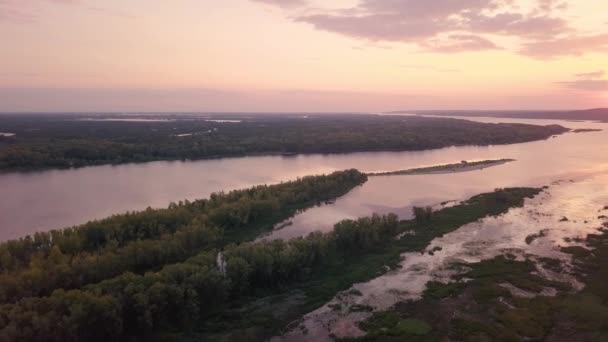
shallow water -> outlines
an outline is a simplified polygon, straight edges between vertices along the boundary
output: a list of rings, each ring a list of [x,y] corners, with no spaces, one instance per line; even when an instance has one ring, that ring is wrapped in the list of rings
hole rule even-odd
[[[608,139],[608,131],[578,134],[568,133],[546,141],[502,146],[472,146],[413,152],[387,152],[316,155],[248,157],[185,162],[177,161],[90,167],[68,170],[54,170],[39,172],[0,174],[0,240],[15,238],[37,231],[64,227],[130,210],[141,210],[147,207],[165,207],[172,201],[207,197],[212,192],[241,188],[264,183],[275,183],[303,176],[353,168],[368,172],[405,169],[426,165],[448,164],[464,160],[514,158],[516,162],[468,173],[420,176],[399,176],[373,177],[365,184],[330,205],[314,208],[295,217],[293,225],[283,228],[275,237],[290,237],[305,234],[313,230],[329,230],[338,220],[363,216],[376,212],[395,212],[403,217],[408,217],[412,205],[436,204],[451,199],[462,199],[497,187],[546,184],[550,181],[578,174],[586,170],[608,167],[608,154],[601,148]],[[538,120],[517,120],[539,124],[560,124],[573,128],[608,128],[607,124]]]
[[[349,308],[355,304],[371,306],[375,310],[385,310],[400,301],[420,299],[428,280],[448,282],[456,271],[450,266],[457,262],[471,263],[489,259],[507,252],[524,257],[549,257],[564,261],[566,273],[556,274],[539,266],[538,273],[555,280],[569,282],[579,288],[583,286],[567,273],[570,256],[560,251],[558,247],[576,244],[566,238],[584,238],[587,234],[596,232],[604,221],[598,218],[608,201],[608,174],[604,173],[576,177],[571,180],[556,182],[547,190],[532,200],[527,200],[524,207],[510,210],[507,214],[494,218],[488,218],[463,226],[457,230],[432,241],[426,251],[432,251],[436,246],[442,249],[433,253],[403,253],[400,268],[367,282],[354,285],[361,295],[349,295],[346,290],[324,306],[306,315],[299,326],[283,337],[274,340],[303,341],[330,341],[330,333],[340,337],[363,335],[362,331],[358,329],[357,323],[369,317],[371,313],[349,312]],[[542,230],[546,234],[527,244],[526,237]],[[305,327],[307,334],[303,336],[301,327]],[[569,221],[561,221],[561,217],[567,217]],[[337,306],[342,309],[336,310],[331,308]],[[513,287],[512,291],[521,291]]]
[[[481,147],[454,147],[440,150],[408,153],[398,160],[390,159],[372,160],[363,170],[373,172],[391,169],[391,165],[397,163],[401,166],[392,170],[413,168],[426,165],[437,165],[461,162],[459,160],[476,160],[510,158],[517,159],[513,162],[484,169],[461,173],[418,175],[385,176],[371,177],[367,183],[344,196],[332,204],[314,208],[299,214],[289,220],[292,224],[274,232],[266,238],[271,239],[279,238],[284,239],[303,235],[316,230],[327,231],[332,229],[334,224],[342,219],[352,219],[377,213],[395,213],[404,219],[410,218],[412,206],[432,205],[437,206],[446,200],[462,200],[479,193],[491,191],[496,188],[518,186],[543,186],[560,179],[566,179],[604,170],[608,170],[608,131],[588,133],[569,133],[543,141],[512,145]],[[607,124],[590,124],[594,127],[608,128]],[[581,125],[588,127],[589,123]]]

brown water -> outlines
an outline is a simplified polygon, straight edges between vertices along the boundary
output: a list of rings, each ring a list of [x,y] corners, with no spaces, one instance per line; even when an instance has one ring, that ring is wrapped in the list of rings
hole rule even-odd
[[[250,157],[187,162],[157,162],[25,173],[0,174],[0,240],[12,239],[37,231],[64,227],[130,210],[140,210],[149,207],[165,207],[172,201],[207,197],[212,192],[246,187],[264,183],[276,183],[306,175],[323,173],[350,168],[355,168],[368,172],[406,169],[425,165],[448,164],[464,160],[514,158],[516,162],[468,173],[420,176],[398,176],[374,177],[368,182],[332,204],[312,209],[293,218],[294,224],[276,232],[276,237],[288,237],[301,235],[313,230],[328,230],[340,219],[360,217],[376,212],[395,212],[404,217],[408,215],[412,205],[436,204],[446,200],[464,198],[499,187],[547,184],[554,180],[572,177],[579,174],[608,167],[608,155],[605,143],[608,139],[608,131],[578,134],[570,133],[545,141],[513,145],[478,147],[455,147],[421,152],[389,152],[318,155]],[[560,124],[573,128],[608,128],[607,124],[538,120],[514,120],[536,124]],[[507,119],[490,119],[496,122],[512,121]],[[489,119],[473,118],[479,121]]]

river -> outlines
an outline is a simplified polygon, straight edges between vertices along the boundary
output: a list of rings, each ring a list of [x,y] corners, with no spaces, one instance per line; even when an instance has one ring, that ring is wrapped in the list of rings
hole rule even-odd
[[[332,204],[310,209],[291,218],[293,224],[273,233],[272,238],[286,238],[304,234],[313,230],[328,230],[340,219],[365,216],[374,212],[394,212],[403,217],[408,217],[412,205],[436,205],[446,200],[458,200],[499,187],[535,185],[546,185],[556,180],[602,170],[608,167],[608,154],[603,146],[608,139],[608,131],[584,133],[568,133],[548,140],[514,145],[453,147],[435,150],[411,152],[382,152],[318,155],[246,157],[183,162],[177,161],[88,167],[76,169],[0,174],[0,240],[17,238],[34,232],[65,227],[129,210],[141,210],[147,207],[165,207],[172,201],[207,197],[210,193],[294,179],[301,176],[352,168],[368,172],[405,169],[415,167],[458,162],[464,160],[514,158],[515,162],[487,169],[457,174],[373,177],[364,185],[355,189]],[[475,118],[470,120],[488,122],[518,122],[536,124],[559,124],[571,128],[608,128],[608,124],[563,121],[485,118]]]

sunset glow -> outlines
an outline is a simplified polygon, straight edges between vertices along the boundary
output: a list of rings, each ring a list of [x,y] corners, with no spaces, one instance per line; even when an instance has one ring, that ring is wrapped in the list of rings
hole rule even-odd
[[[150,0],[0,0],[0,35],[2,55],[0,66],[0,111],[383,111],[403,109],[565,109],[608,106],[608,2],[594,0],[436,0],[430,1],[408,0],[234,0],[220,1],[182,0],[172,1]]]

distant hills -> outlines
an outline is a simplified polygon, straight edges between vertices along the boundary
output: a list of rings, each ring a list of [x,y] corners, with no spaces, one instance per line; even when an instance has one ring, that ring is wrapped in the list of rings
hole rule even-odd
[[[485,110],[433,110],[411,111],[396,111],[391,113],[408,113],[426,115],[451,116],[476,116],[510,118],[522,118],[545,119],[578,120],[608,121],[608,108],[594,108],[594,109],[567,111],[507,111]]]

